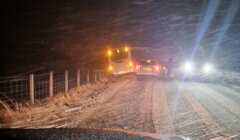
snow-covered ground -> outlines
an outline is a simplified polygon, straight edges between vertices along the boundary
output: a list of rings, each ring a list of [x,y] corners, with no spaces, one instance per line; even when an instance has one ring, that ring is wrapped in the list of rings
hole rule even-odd
[[[184,82],[177,80],[168,80],[149,78],[142,80],[136,80],[135,75],[127,75],[122,77],[116,78],[112,83],[99,83],[92,85],[86,85],[77,90],[72,90],[69,94],[61,95],[45,101],[40,101],[35,105],[28,108],[23,108],[20,113],[15,113],[15,116],[11,122],[4,124],[4,127],[17,128],[105,128],[111,130],[141,131],[154,133],[158,135],[164,135],[169,134],[180,135],[196,139],[200,139],[204,140],[209,139],[239,139],[240,129],[240,88],[238,84],[230,86],[215,82],[208,83],[188,81]]]

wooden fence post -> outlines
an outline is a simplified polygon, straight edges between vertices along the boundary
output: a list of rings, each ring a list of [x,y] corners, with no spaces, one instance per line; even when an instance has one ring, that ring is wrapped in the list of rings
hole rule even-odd
[[[79,90],[80,86],[80,69],[78,69],[77,72],[77,87]]]
[[[53,71],[50,71],[49,80],[49,97],[53,97]]]
[[[102,79],[104,79],[104,71],[102,71],[101,76],[102,74]]]
[[[96,84],[97,81],[97,70],[94,70],[94,80]]]
[[[99,73],[99,80],[102,81],[102,75],[100,70]]]
[[[68,72],[69,71],[65,70],[65,91],[67,94],[68,90]]]
[[[103,73],[103,78],[106,79],[106,74],[104,70]]]
[[[29,79],[29,86],[30,90],[29,88],[30,94],[30,103],[33,104],[34,104],[34,75],[32,74],[30,74]]]
[[[100,78],[100,71],[97,71],[97,80],[100,81],[101,81]]]
[[[87,71],[87,82],[88,84],[90,80],[89,75],[89,68]]]

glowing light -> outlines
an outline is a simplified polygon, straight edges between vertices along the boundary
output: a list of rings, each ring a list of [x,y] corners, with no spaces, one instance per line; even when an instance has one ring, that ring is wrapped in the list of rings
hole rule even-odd
[[[129,66],[132,67],[133,65],[133,63],[131,62],[129,62]]]
[[[212,65],[208,64],[205,64],[203,67],[203,72],[208,73],[212,71],[213,69]]]
[[[120,51],[121,50],[117,49],[117,53],[120,53]]]
[[[190,62],[186,62],[183,67],[185,72],[191,72],[193,70],[193,66]]]
[[[147,63],[150,63],[151,61],[152,60],[147,60]]]
[[[126,47],[124,48],[125,52],[128,52],[128,47]]]
[[[155,70],[158,71],[159,71],[159,66],[158,65],[154,65]]]
[[[111,67],[110,65],[108,68],[109,71],[112,71],[113,69],[112,65]]]
[[[111,56],[112,55],[112,51],[110,50],[108,50],[108,56]]]
[[[138,65],[136,67],[137,70],[141,68],[140,67],[142,66]]]

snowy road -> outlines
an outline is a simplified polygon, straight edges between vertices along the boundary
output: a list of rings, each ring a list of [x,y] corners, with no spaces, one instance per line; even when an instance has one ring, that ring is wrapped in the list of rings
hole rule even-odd
[[[38,128],[47,127],[72,127],[121,129],[151,132],[159,134],[173,134],[180,135],[196,139],[236,139],[240,139],[240,108],[240,90],[239,86],[232,86],[220,85],[215,83],[185,82],[174,80],[169,81],[157,79],[147,79],[139,81],[133,76],[128,76],[119,78],[115,82],[107,84],[100,84],[91,88],[91,92],[86,93],[85,96],[76,96],[76,99],[61,106],[54,104],[47,104],[44,111],[38,107],[32,108],[30,117],[24,117],[13,122],[10,127]]]

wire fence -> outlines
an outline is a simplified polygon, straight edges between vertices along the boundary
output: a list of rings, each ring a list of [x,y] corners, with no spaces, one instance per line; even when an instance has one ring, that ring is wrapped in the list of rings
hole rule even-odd
[[[54,84],[53,89],[53,94],[56,95],[56,94],[64,92],[65,88],[65,75],[64,71],[56,71],[58,72],[54,72],[53,75],[53,86]]]
[[[9,79],[1,80],[0,83],[0,99],[8,104],[12,105],[16,103],[17,102],[23,102],[28,100],[29,90],[29,78],[26,76],[24,76],[20,78]]]
[[[47,73],[43,73],[45,74],[39,74],[34,76],[34,98],[37,99],[41,99],[45,98],[49,96],[49,74]]]
[[[35,99],[42,99],[53,96],[60,93],[64,93],[67,92],[72,89],[87,83],[95,83],[102,80],[107,77],[107,76],[106,72],[102,70],[91,69],[81,68],[83,69],[79,69],[67,71],[53,71],[45,73],[41,73],[28,75],[17,77],[0,78],[0,100],[12,106],[17,103],[22,103],[29,102],[33,104]]]
[[[68,88],[71,89],[77,87],[77,70],[72,70],[74,71],[69,71],[68,76]]]

